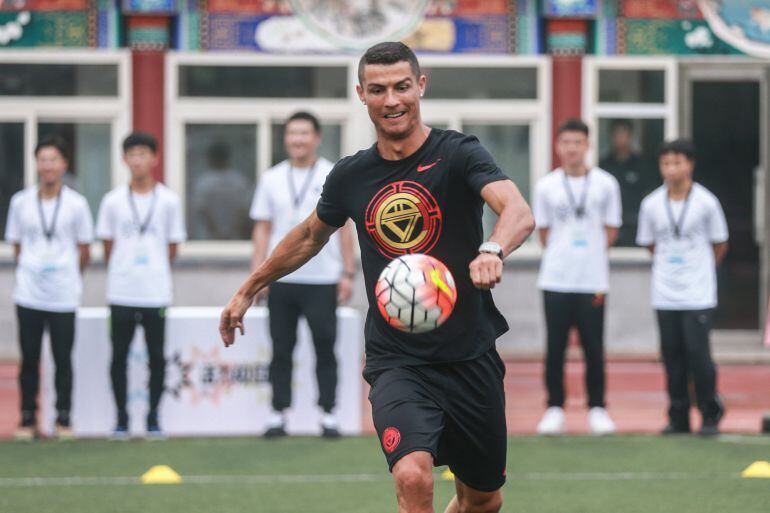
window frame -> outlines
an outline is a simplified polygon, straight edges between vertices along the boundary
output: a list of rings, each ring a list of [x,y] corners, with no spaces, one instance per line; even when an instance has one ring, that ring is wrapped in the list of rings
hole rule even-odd
[[[33,151],[38,141],[38,125],[42,123],[102,123],[110,125],[110,163],[110,183],[113,187],[128,180],[128,172],[122,161],[122,140],[130,130],[132,121],[131,76],[131,53],[127,50],[96,50],[66,49],[46,50],[31,49],[27,50],[4,50],[0,52],[0,63],[29,64],[111,64],[117,66],[118,78],[118,90],[116,96],[0,96],[0,122],[19,122],[24,124],[24,187],[29,187],[37,181]]]
[[[258,137],[255,179],[271,165],[270,124],[283,120],[292,112],[303,108],[315,113],[326,123],[341,124],[341,155],[348,155],[371,145],[377,137],[371,122],[356,92],[358,57],[342,55],[271,55],[240,52],[226,53],[209,53],[170,51],[166,54],[165,113],[165,183],[182,198],[183,209],[186,213],[186,169],[184,139],[184,126],[189,123],[215,124],[256,123]],[[452,129],[460,129],[462,123],[525,124],[530,125],[530,185],[548,172],[551,138],[551,59],[547,56],[507,56],[452,55],[446,56],[420,55],[420,63],[425,67],[459,68],[492,67],[536,68],[538,98],[510,100],[434,100],[430,98],[430,84],[421,104],[425,123],[446,122]],[[294,98],[247,98],[183,97],[179,95],[179,67],[188,65],[251,66],[347,66],[347,97],[338,99]],[[251,251],[251,241],[190,241],[185,244],[184,254],[200,258],[232,258],[248,256]]]
[[[676,137],[679,133],[679,60],[674,57],[642,56],[585,56],[582,62],[582,109],[584,120],[590,128],[589,140],[591,147],[587,158],[590,165],[598,165],[598,138],[599,120],[607,118],[650,119],[662,119],[664,126],[664,138],[669,139]],[[662,103],[637,102],[599,102],[599,74],[601,70],[623,70],[632,71],[643,70],[664,71],[664,99]],[[612,247],[610,251],[610,262],[650,262],[649,252],[644,248],[624,247]]]

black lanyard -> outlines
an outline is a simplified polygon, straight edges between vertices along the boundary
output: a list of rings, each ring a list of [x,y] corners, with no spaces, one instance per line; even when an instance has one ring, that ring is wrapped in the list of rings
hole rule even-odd
[[[692,184],[687,192],[682,209],[678,220],[674,219],[668,188],[666,190],[666,199],[665,203],[670,225],[672,229],[675,238],[679,239],[681,237],[684,223],[684,221],[689,203],[690,196],[692,191]]]
[[[311,167],[300,191],[299,195],[297,195],[294,182],[293,175],[294,170],[293,166],[289,163],[288,181],[290,192],[295,209],[300,206],[311,184],[316,168],[318,160],[316,160]]]
[[[129,185],[128,191],[129,201],[135,225],[139,226],[139,231],[140,235],[144,235],[150,223],[155,206],[157,197],[155,187],[153,187],[152,194],[152,200],[145,219],[142,223],[140,220],[139,215],[130,186]]]
[[[576,204],[574,196],[569,185],[567,173],[564,171],[563,178],[564,187],[571,207],[577,218],[582,218],[586,213],[586,205],[589,186],[589,178],[590,170],[586,173],[580,203]]]
[[[60,188],[56,201],[50,227],[49,228],[46,224],[40,193],[38,193],[38,211],[42,230],[47,240],[50,242],[55,234],[55,229],[59,211],[61,202],[61,196],[62,192]]]

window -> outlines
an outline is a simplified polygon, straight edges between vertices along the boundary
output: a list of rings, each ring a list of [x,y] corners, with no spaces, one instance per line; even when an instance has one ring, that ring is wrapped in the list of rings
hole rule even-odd
[[[20,122],[0,122],[0,239],[4,239],[8,210],[11,197],[24,186],[24,124]]]
[[[70,164],[64,183],[85,195],[94,216],[104,194],[112,187],[125,181],[128,174],[122,162],[120,142],[130,129],[130,51],[33,50],[6,49],[0,53],[0,221],[4,230],[9,200],[14,191],[37,184],[37,172],[33,150],[40,138],[53,134],[60,135],[71,147]]]
[[[428,78],[428,97],[434,99],[536,99],[538,95],[538,70],[535,66],[518,68],[508,67],[478,67],[468,68],[446,67],[434,67],[426,68],[424,72]]]
[[[477,136],[482,145],[491,153],[499,167],[514,181],[519,189],[528,197],[530,189],[530,130],[528,125],[522,124],[484,124],[468,123],[463,126],[463,132]],[[485,204],[483,221],[485,237],[490,236],[498,216]]]
[[[58,64],[46,63],[42,64],[14,62],[10,63],[0,63],[0,96],[118,96],[118,66],[107,64]]]
[[[664,138],[664,119],[648,119],[600,118],[598,138],[599,142],[599,166],[613,175],[618,180],[621,190],[623,225],[620,230],[616,245],[623,247],[634,247],[637,228],[638,214],[642,199],[661,184],[661,180],[656,157],[657,150]]]
[[[179,95],[183,97],[300,98],[345,98],[347,94],[347,68],[327,66],[226,66],[204,65],[181,65],[179,69]]]
[[[589,57],[584,60],[584,112],[587,120],[592,129],[591,136],[594,162],[616,177],[620,186],[623,205],[623,223],[616,245],[622,247],[636,247],[635,242],[639,209],[642,199],[661,183],[656,156],[657,149],[663,141],[677,135],[677,72],[676,61],[668,58],[616,57],[611,58]]]
[[[187,124],[185,128],[185,158],[187,174],[186,201],[187,207],[186,212],[188,235],[191,240],[246,240],[250,238],[252,225],[249,215],[250,206],[255,186],[257,146],[257,126],[253,124]]]
[[[599,70],[599,101],[617,103],[663,103],[665,94],[664,87],[665,76],[662,70],[611,70]]]

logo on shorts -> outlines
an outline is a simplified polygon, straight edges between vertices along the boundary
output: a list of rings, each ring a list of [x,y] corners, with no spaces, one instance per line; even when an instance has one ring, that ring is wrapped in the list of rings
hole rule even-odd
[[[397,428],[393,427],[389,427],[384,430],[382,437],[382,444],[385,451],[387,454],[393,453],[398,446],[401,440],[401,436],[400,432]]]
[[[401,181],[387,185],[375,194],[367,207],[365,218],[367,232],[376,244],[379,251],[387,257],[394,258],[411,253],[427,253],[436,244],[441,232],[443,216],[437,202],[427,188],[417,182]]]

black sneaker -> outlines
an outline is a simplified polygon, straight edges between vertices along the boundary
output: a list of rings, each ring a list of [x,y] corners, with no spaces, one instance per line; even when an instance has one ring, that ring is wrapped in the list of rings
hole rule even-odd
[[[23,411],[21,415],[21,420],[20,424],[16,429],[14,433],[14,439],[17,441],[25,441],[25,442],[34,440],[37,436],[37,420],[34,412]]]
[[[661,432],[662,435],[689,434],[691,431],[689,426],[685,426],[679,425],[672,423],[667,424]]]
[[[703,418],[702,425],[699,434],[703,436],[714,436],[720,433],[718,425],[725,413],[725,409],[719,397],[716,397],[717,411],[713,416]]]
[[[340,438],[341,434],[337,428],[333,427],[322,427],[322,437],[329,439],[333,439]]]
[[[274,426],[269,428],[264,432],[263,436],[266,438],[277,438],[287,436],[287,433],[283,424],[278,426]]]

